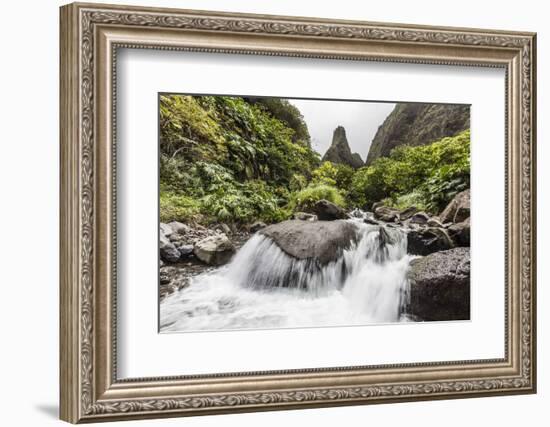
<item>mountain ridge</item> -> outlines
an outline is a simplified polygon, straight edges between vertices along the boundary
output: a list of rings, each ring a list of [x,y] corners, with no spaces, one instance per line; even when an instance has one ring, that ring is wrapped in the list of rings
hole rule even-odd
[[[370,166],[378,157],[387,157],[394,148],[403,145],[416,146],[428,144],[444,137],[454,136],[470,127],[470,105],[446,104],[399,103],[379,127],[371,143],[365,164]]]

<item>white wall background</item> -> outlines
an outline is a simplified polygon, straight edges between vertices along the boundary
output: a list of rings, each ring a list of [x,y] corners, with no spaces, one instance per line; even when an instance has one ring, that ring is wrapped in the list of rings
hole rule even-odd
[[[29,1],[5,3],[2,8],[0,86],[0,246],[0,317],[2,348],[0,352],[0,396],[2,425],[44,426],[62,424],[57,419],[58,385],[58,103],[58,7],[62,3],[56,0]],[[171,425],[206,426],[233,425],[245,426],[314,425],[383,425],[434,426],[515,425],[543,426],[547,423],[550,394],[549,357],[550,293],[545,285],[550,281],[550,267],[544,262],[550,255],[550,243],[542,237],[549,234],[549,225],[542,220],[550,216],[550,193],[546,191],[550,178],[550,170],[544,166],[550,159],[550,150],[545,142],[549,137],[550,127],[541,118],[550,116],[550,101],[546,76],[550,75],[550,34],[544,2],[533,0],[484,2],[468,0],[457,2],[395,0],[386,2],[283,0],[261,1],[255,0],[172,0],[152,1],[132,0],[134,4],[187,8],[379,21],[537,31],[538,35],[539,198],[538,209],[539,270],[538,279],[539,322],[539,395],[484,398],[446,401],[215,416],[195,418],[129,422],[125,426]]]

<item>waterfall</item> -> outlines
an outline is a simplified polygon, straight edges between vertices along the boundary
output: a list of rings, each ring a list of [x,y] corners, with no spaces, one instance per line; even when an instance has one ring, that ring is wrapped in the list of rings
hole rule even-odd
[[[161,304],[161,331],[238,329],[350,325],[397,322],[403,319],[403,310],[407,303],[408,293],[408,282],[406,276],[410,258],[406,251],[406,234],[401,230],[362,223],[362,217],[349,219],[356,224],[358,237],[336,260],[323,265],[312,259],[297,259],[288,255],[271,239],[258,233],[251,237],[228,265],[210,273],[206,273],[193,278],[189,287],[166,298]]]

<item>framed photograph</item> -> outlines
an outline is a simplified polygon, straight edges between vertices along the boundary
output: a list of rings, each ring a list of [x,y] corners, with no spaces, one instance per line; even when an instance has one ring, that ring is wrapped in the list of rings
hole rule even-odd
[[[535,130],[536,36],[531,33],[87,4],[73,4],[61,7],[61,217],[60,350],[61,418],[71,423],[529,393],[536,392],[536,216]]]

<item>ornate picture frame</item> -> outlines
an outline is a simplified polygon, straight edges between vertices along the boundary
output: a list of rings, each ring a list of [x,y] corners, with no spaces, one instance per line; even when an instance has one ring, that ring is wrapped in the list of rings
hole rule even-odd
[[[536,35],[531,33],[360,22],[76,3],[61,7],[60,122],[61,147],[60,292],[60,349],[61,419],[72,423],[269,410],[531,393],[536,392],[536,99]],[[116,290],[116,118],[116,61],[118,48],[165,50],[407,63],[494,67],[505,69],[506,143],[505,282],[505,358],[499,359],[333,368],[230,374],[222,373],[199,376],[117,379]]]

